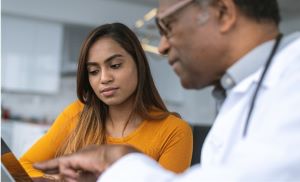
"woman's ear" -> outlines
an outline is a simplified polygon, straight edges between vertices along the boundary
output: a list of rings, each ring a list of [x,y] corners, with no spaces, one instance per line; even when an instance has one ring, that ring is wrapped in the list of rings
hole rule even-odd
[[[235,0],[216,0],[213,5],[213,6],[216,11],[219,25],[219,29],[221,33],[227,32],[234,26],[237,20],[237,16],[238,10],[234,2],[233,1]]]

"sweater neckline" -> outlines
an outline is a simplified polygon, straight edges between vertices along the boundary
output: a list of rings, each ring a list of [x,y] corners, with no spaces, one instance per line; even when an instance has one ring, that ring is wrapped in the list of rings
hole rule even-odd
[[[139,133],[145,125],[147,123],[146,120],[143,120],[137,128],[124,137],[114,137],[107,135],[106,138],[107,136],[107,141],[110,142],[115,142],[113,143],[117,142],[116,143],[127,141],[129,140]]]

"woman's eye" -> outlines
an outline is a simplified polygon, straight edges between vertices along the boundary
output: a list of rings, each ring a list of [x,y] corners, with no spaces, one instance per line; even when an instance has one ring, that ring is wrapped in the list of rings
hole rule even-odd
[[[120,68],[121,64],[112,64],[110,67],[113,69],[117,69]]]
[[[95,75],[100,71],[98,70],[92,70],[88,71],[89,75]]]

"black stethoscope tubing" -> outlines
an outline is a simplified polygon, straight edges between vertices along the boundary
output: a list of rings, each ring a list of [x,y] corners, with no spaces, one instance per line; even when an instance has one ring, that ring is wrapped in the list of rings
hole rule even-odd
[[[247,133],[249,125],[253,111],[256,101],[257,96],[260,89],[262,83],[269,68],[277,50],[279,46],[281,40],[283,36],[281,33],[277,36],[276,41],[269,56],[265,66],[262,74],[259,80],[258,84],[252,97],[250,106],[249,110],[245,124],[243,133],[243,137],[244,139],[247,135]]]

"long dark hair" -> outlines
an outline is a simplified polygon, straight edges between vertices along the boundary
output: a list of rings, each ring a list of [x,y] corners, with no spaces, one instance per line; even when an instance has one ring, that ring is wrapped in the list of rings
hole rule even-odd
[[[81,48],[78,65],[77,76],[77,95],[79,99],[84,105],[83,111],[81,113],[78,123],[76,127],[66,141],[62,146],[57,154],[57,156],[74,152],[90,144],[101,144],[106,143],[106,131],[105,123],[108,117],[108,106],[97,97],[92,88],[89,82],[87,67],[88,54],[91,47],[98,39],[105,37],[109,37],[115,41],[125,50],[131,55],[137,68],[138,82],[136,90],[133,96],[134,98],[132,114],[136,113],[144,119],[151,120],[160,120],[165,118],[170,114],[162,100],[155,86],[147,59],[144,51],[136,35],[126,26],[120,23],[113,23],[111,24],[105,24],[96,28],[88,35]]]

